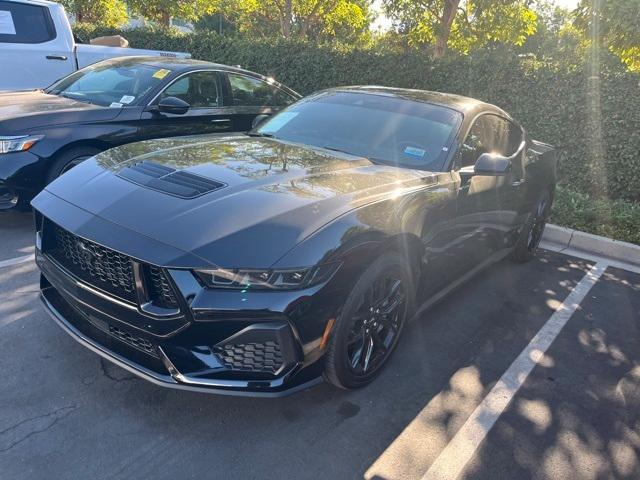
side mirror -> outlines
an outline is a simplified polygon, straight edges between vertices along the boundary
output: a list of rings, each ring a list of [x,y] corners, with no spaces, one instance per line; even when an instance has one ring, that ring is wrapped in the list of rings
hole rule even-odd
[[[164,97],[158,104],[158,111],[162,113],[167,113],[179,115],[184,115],[190,108],[190,104],[176,97]]]
[[[475,175],[498,176],[506,175],[510,170],[512,165],[511,158],[497,154],[483,153],[478,158],[473,169]]]
[[[251,128],[254,129],[258,127],[261,124],[267,119],[269,118],[269,115],[263,114],[262,114],[255,116],[252,122]]]

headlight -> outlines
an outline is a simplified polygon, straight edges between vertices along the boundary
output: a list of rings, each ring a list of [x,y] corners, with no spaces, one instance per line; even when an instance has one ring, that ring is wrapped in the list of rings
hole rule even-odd
[[[341,263],[330,263],[314,267],[294,269],[270,270],[232,269],[197,270],[193,273],[207,288],[213,288],[247,290],[287,290],[302,289],[328,281],[339,267]]]
[[[14,152],[27,151],[38,141],[45,137],[41,135],[28,135],[26,136],[0,136],[0,154]]]

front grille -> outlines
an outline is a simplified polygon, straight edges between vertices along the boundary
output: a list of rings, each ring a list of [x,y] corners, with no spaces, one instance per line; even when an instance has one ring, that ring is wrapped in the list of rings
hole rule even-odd
[[[161,308],[178,308],[178,302],[173,289],[169,282],[166,275],[162,269],[154,266],[149,266],[147,275],[149,295],[155,305]]]
[[[226,367],[232,370],[243,371],[260,372],[274,374],[281,368],[283,361],[279,344],[274,341],[267,341],[262,343],[229,344],[214,347],[213,351],[219,357]]]
[[[138,304],[138,299],[132,258],[102,246],[94,242],[81,238],[51,222],[47,220],[45,229],[47,239],[45,253],[80,280],[109,294],[131,303]],[[148,300],[159,308],[175,309],[179,307],[175,292],[165,272],[162,268],[142,263],[142,273],[147,288]]]
[[[47,249],[47,254],[77,277],[89,284],[130,302],[136,302],[136,295],[135,282],[132,263],[130,257],[101,246],[93,242],[81,238],[51,223],[56,233],[50,237],[53,242]]]
[[[115,337],[121,341],[137,349],[156,357],[158,356],[155,348],[153,344],[146,339],[139,337],[133,335],[117,327],[112,325],[108,325],[108,331],[111,335]]]

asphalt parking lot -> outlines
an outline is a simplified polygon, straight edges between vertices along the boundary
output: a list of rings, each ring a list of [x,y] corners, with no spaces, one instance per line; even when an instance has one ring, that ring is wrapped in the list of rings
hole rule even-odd
[[[640,274],[553,252],[543,252],[531,264],[515,265],[506,260],[488,269],[440,303],[420,314],[406,331],[396,354],[377,382],[361,390],[346,393],[324,384],[289,397],[278,399],[236,398],[167,390],[138,379],[78,345],[52,322],[38,302],[38,276],[35,264],[22,258],[33,252],[30,215],[0,214],[0,479],[61,479],[304,478],[429,479],[448,478],[483,479],[561,479],[640,478]]]

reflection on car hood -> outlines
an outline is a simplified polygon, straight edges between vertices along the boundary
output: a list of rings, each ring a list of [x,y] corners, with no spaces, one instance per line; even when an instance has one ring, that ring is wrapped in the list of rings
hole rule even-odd
[[[234,136],[175,138],[130,144],[103,153],[77,167],[47,187],[49,192],[97,216],[225,267],[268,267],[304,238],[340,215],[358,206],[406,189],[420,187],[429,173],[372,164],[366,159],[264,138]],[[210,185],[206,192],[185,198],[172,191],[175,185],[188,187]],[[169,181],[168,188],[163,182],[177,171],[180,178]],[[130,175],[131,171],[138,172],[142,176]]]

